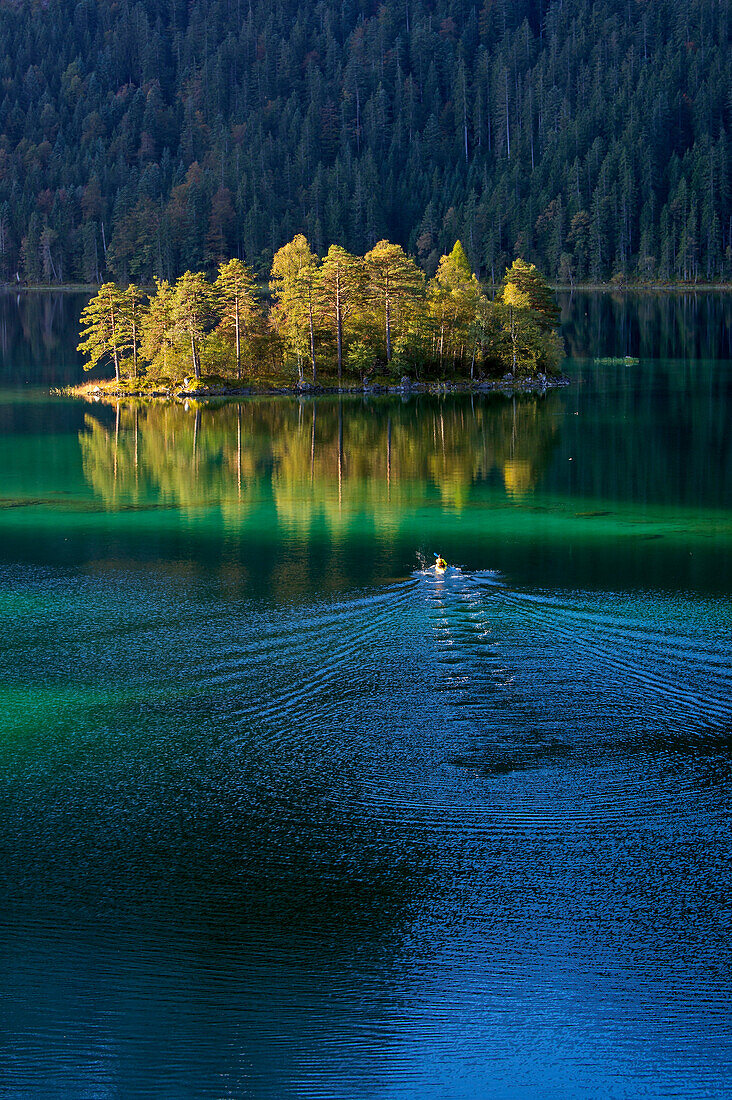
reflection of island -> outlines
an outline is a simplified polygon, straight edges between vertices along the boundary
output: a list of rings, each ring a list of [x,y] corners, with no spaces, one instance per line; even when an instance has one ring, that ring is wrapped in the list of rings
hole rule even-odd
[[[519,398],[424,400],[407,404],[389,401],[371,404],[324,400],[316,402],[259,401],[205,408],[127,403],[90,412],[80,438],[85,476],[98,495],[111,507],[168,505],[183,508],[219,505],[222,510],[247,508],[264,497],[272,500],[281,519],[296,526],[311,523],[314,509],[321,512],[335,528],[343,522],[343,510],[373,511],[418,504],[439,494],[443,504],[459,509],[467,501],[473,484],[500,476],[511,498],[531,493],[548,461],[557,440],[561,406],[555,394],[544,398],[527,395]]]

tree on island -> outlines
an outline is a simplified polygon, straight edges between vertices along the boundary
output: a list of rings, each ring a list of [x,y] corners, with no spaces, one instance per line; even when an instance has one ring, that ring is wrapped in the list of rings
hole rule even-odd
[[[302,380],[302,360],[309,355],[314,383],[316,379],[315,332],[315,314],[318,286],[318,259],[304,235],[298,233],[292,241],[278,250],[273,259],[269,286],[275,302],[271,317],[271,323],[285,345],[296,357],[299,376]]]
[[[344,321],[352,314],[363,299],[365,284],[363,260],[337,245],[331,245],[320,269],[319,296],[324,318],[332,326],[336,339],[338,379],[342,379]]]
[[[218,276],[214,285],[214,292],[220,316],[219,331],[234,335],[235,341],[236,367],[237,379],[241,379],[242,339],[254,328],[260,314],[256,291],[256,281],[250,268],[237,259],[232,259],[219,265]]]
[[[150,299],[146,316],[144,321],[141,349],[141,356],[153,367],[158,367],[161,356],[163,374],[167,375],[169,366],[168,357],[175,344],[174,312],[175,292],[170,283],[164,280],[156,280],[156,292]]]
[[[514,373],[519,369],[531,373],[541,370],[553,370],[561,355],[562,348],[556,334],[559,318],[559,310],[553,292],[535,266],[517,258],[506,272],[502,289],[497,299],[497,308],[504,311],[503,330],[509,334],[511,345],[511,368]]]
[[[526,307],[536,313],[537,321],[543,331],[550,331],[555,329],[559,321],[560,313],[555,294],[535,265],[520,258],[516,258],[506,273],[500,297],[506,302],[506,292],[511,286],[526,296]]]
[[[121,303],[121,319],[125,348],[130,350],[132,358],[132,369],[131,376],[135,381],[138,377],[138,362],[141,337],[141,330],[145,315],[145,308],[146,298],[136,285],[130,284],[123,293]]]
[[[527,314],[530,307],[529,295],[514,283],[508,282],[503,290],[502,299],[508,310],[508,330],[511,338],[512,354],[512,369],[516,372],[518,360],[519,332],[521,314]]]
[[[200,344],[208,330],[213,311],[213,290],[202,273],[188,271],[176,282],[172,307],[172,317],[174,330],[189,340],[191,360],[196,381],[201,381],[201,371]]]
[[[374,302],[382,314],[385,338],[387,363],[392,360],[392,320],[395,313],[404,321],[420,305],[424,295],[424,277],[413,258],[407,255],[401,247],[386,240],[381,240],[364,257],[365,270]]]
[[[92,298],[82,312],[80,320],[82,326],[81,335],[82,339],[77,349],[85,355],[84,369],[91,370],[106,359],[111,360],[114,366],[116,381],[120,382],[122,354],[125,344],[126,327],[125,314],[125,295],[115,283],[108,282],[101,286],[96,296]]]
[[[450,354],[454,363],[463,359],[467,347],[473,344],[478,306],[481,295],[480,287],[471,267],[461,242],[457,240],[451,252],[440,259],[437,274],[430,287],[430,305],[437,331],[437,355],[441,365]]]
[[[270,284],[274,302],[265,314],[251,270],[238,259],[222,262],[213,286],[203,272],[188,271],[174,284],[158,280],[149,302],[134,284],[123,291],[114,283],[105,283],[83,311],[80,349],[87,356],[87,368],[107,359],[114,365],[115,378],[178,377],[191,372],[199,383],[205,374],[221,383],[250,371],[269,375],[274,383],[281,381],[279,372],[295,359],[300,380],[308,357],[316,378],[316,340],[324,370],[362,379],[382,370],[389,377],[412,371],[419,377],[468,377],[507,369],[527,375],[555,369],[563,352],[557,333],[557,309],[551,290],[535,267],[518,259],[507,272],[500,295],[491,303],[481,288],[460,241],[439,260],[436,276],[427,284],[413,259],[385,239],[360,258],[333,244],[321,263],[300,233],[272,261]]]

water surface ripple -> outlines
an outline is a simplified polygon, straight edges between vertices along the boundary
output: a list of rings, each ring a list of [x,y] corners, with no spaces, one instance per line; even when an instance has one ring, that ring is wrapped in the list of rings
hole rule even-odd
[[[0,375],[20,388],[0,391],[0,1098],[88,1098],[380,1100],[719,1100],[732,1095],[730,780],[732,745],[732,458],[728,296],[573,296],[562,303],[573,385],[542,396],[254,400],[214,407],[90,403],[56,400],[26,384],[77,377],[72,306],[24,299],[3,350]],[[421,566],[439,549],[452,565],[444,578]]]
[[[16,603],[2,660],[6,723],[0,780],[5,811],[0,828],[6,960],[2,1020],[7,1095],[135,1095],[155,1078],[160,1096],[720,1096],[720,1081],[730,1081],[729,808],[732,655],[729,606],[686,594],[517,590],[498,574],[451,569],[443,579],[427,571],[378,587],[282,608],[243,598],[225,614],[197,588],[126,577],[123,605],[115,577],[92,583],[64,574],[2,573],[2,596]],[[49,609],[36,640],[18,623],[34,604]],[[84,602],[83,618],[61,613]]]

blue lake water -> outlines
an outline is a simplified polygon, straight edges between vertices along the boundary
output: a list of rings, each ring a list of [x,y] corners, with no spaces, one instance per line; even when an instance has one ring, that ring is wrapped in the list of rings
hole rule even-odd
[[[540,398],[253,401],[211,409],[113,407],[50,398],[43,385],[76,377],[70,304],[6,302],[0,398],[0,701],[0,1096],[14,1097],[562,1098],[721,1097],[732,1094],[729,783],[732,741],[732,385],[726,296],[628,301],[578,295],[562,304],[573,385]],[[444,579],[426,569],[437,549],[452,563]]]

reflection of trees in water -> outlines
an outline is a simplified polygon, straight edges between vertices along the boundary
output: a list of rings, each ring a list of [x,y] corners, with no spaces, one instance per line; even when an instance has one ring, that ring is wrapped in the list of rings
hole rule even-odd
[[[33,383],[51,385],[73,383],[81,380],[83,374],[80,357],[76,351],[79,313],[90,295],[73,293],[6,293],[0,294],[0,378],[7,384]]]
[[[281,518],[295,525],[312,523],[314,514],[321,513],[334,527],[346,522],[348,509],[382,512],[438,498],[451,507],[460,508],[469,496],[473,483],[500,477],[510,495],[529,493],[545,468],[557,440],[561,409],[557,394],[541,397],[435,400],[422,399],[405,405],[392,400],[370,404],[353,401],[257,401],[206,408],[127,403],[97,408],[86,417],[86,429],[80,436],[85,475],[96,492],[111,506],[163,504],[194,508],[209,504],[239,510],[267,498],[273,501]]]
[[[729,294],[714,292],[689,292],[647,293],[630,292],[581,292],[559,294],[562,328],[569,355],[576,358],[622,356],[628,355],[641,358],[696,359],[732,358],[732,299]]]

